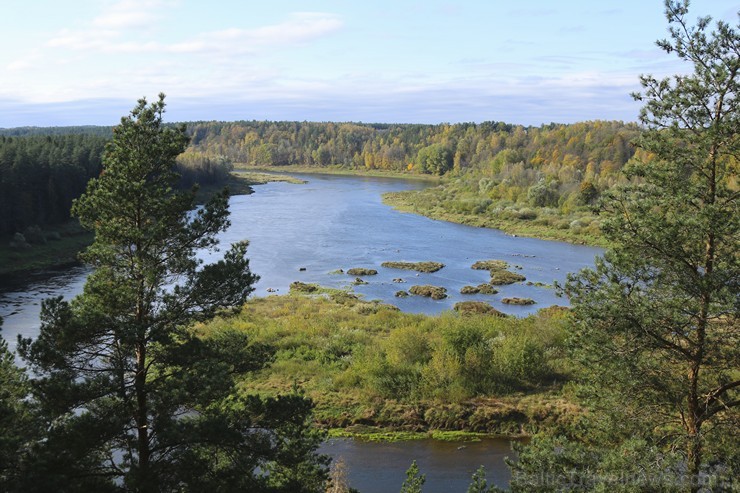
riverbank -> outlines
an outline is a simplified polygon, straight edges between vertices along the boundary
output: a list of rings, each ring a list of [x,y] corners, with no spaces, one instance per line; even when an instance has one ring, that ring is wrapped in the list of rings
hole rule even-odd
[[[24,248],[11,247],[12,236],[0,237],[0,279],[5,283],[11,283],[15,280],[21,279],[29,273],[49,269],[58,269],[66,266],[79,265],[79,253],[92,243],[94,237],[92,233],[82,228],[75,219],[63,224],[51,226],[39,233],[46,239],[30,244]],[[294,177],[254,172],[236,172],[231,174],[227,182],[216,185],[200,186],[196,198],[198,204],[204,203],[212,196],[228,187],[230,195],[247,195],[253,193],[253,186],[276,181],[295,183],[304,183]]]
[[[590,215],[567,216],[556,214],[544,209],[530,208],[516,209],[512,207],[496,212],[479,211],[475,204],[471,204],[469,212],[455,212],[445,202],[450,200],[443,196],[445,192],[428,189],[420,191],[407,191],[387,193],[383,195],[383,202],[399,211],[423,215],[432,219],[452,222],[477,227],[482,227],[501,230],[507,234],[548,240],[563,241],[579,245],[607,247],[608,243],[601,235],[594,217]],[[487,204],[486,208],[495,207],[495,204]]]
[[[442,182],[444,178],[434,175],[395,171],[356,169],[352,169],[341,166],[332,166],[322,167],[291,165],[283,166],[249,166],[237,163],[235,166],[235,171],[240,172],[249,172],[253,170],[262,172],[282,174],[286,173],[313,174],[335,175],[342,176],[352,176],[395,179],[416,181],[437,184]]]
[[[390,305],[365,301],[346,291],[321,289],[315,295],[293,294],[252,299],[238,315],[217,320],[196,329],[205,338],[229,330],[246,331],[252,343],[270,346],[276,351],[272,364],[262,370],[245,376],[239,386],[244,392],[272,396],[293,391],[297,385],[315,404],[314,417],[319,426],[332,430],[332,435],[384,440],[435,437],[470,439],[476,436],[523,438],[545,428],[565,427],[580,415],[581,410],[564,395],[563,386],[569,377],[563,342],[567,323],[567,310],[549,308],[527,318],[501,317],[481,314],[461,315],[451,312],[430,316],[405,313]]]
[[[468,212],[456,212],[448,206],[448,202],[455,201],[455,197],[448,197],[448,192],[431,187],[429,189],[387,193],[383,195],[383,202],[399,211],[418,214],[434,219],[472,226],[501,230],[507,234],[547,240],[562,241],[574,244],[602,247],[608,247],[606,240],[601,236],[596,219],[591,213],[559,214],[550,209],[526,207],[512,208],[510,204],[501,205],[505,210],[498,214],[481,212],[476,204],[465,204],[462,209],[470,205]],[[253,170],[279,174],[286,173],[321,174],[347,176],[362,176],[417,181],[435,185],[449,183],[449,179],[433,175],[392,171],[351,169],[339,166],[317,167],[291,165],[289,166],[243,166],[236,169],[247,172]],[[496,205],[488,204],[488,208]]]

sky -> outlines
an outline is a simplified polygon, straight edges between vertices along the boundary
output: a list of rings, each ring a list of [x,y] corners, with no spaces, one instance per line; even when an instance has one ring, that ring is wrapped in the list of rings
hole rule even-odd
[[[161,91],[166,94],[168,121],[235,120],[345,121],[381,123],[422,123],[499,121],[528,125],[596,120],[636,121],[639,107],[629,94],[639,89],[639,74],[666,76],[691,70],[686,64],[656,48],[655,41],[668,35],[662,0],[258,0],[4,0],[0,24],[0,127],[68,125],[114,125],[143,97],[153,101]],[[739,0],[692,0],[689,19],[707,15],[737,25]]]

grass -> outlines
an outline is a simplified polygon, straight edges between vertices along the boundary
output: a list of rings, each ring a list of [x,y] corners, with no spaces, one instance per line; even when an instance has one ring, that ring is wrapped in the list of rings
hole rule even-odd
[[[272,173],[290,173],[313,174],[323,174],[349,176],[365,176],[383,178],[389,178],[419,181],[434,183],[440,183],[442,179],[438,176],[434,175],[421,174],[402,171],[378,170],[370,170],[363,168],[349,168],[339,165],[322,167],[298,165],[280,166],[252,166],[241,163],[236,163],[235,167],[238,172],[249,170],[262,171]]]
[[[445,431],[437,430],[421,432],[380,430],[373,427],[357,427],[350,429],[331,429],[327,432],[330,438],[350,438],[364,441],[377,442],[395,442],[415,440],[431,439],[449,442],[478,442],[485,438],[489,438],[493,435],[482,433],[459,431]]]
[[[409,289],[409,293],[415,295],[427,297],[437,300],[443,299],[447,297],[446,288],[442,287],[435,286],[429,285],[414,285]]]
[[[387,261],[381,264],[382,267],[417,271],[427,273],[432,273],[444,268],[444,264],[437,262],[428,261],[422,262]]]
[[[21,277],[28,272],[79,263],[78,253],[93,242],[93,234],[82,228],[75,220],[70,222],[55,226],[44,232],[45,234],[58,233],[59,241],[48,241],[44,244],[35,244],[30,249],[16,250],[9,246],[12,236],[0,237],[0,275],[7,278]]]
[[[497,310],[488,303],[477,301],[463,301],[455,304],[453,308],[455,311],[466,314],[476,313],[477,314],[489,314],[504,317],[507,315]]]
[[[501,270],[509,268],[509,263],[505,261],[501,260],[482,260],[474,263],[470,268],[477,270]]]
[[[247,171],[239,169],[233,172],[232,175],[245,181],[250,185],[258,185],[273,182],[284,182],[294,184],[305,184],[307,181],[287,175],[271,173],[265,173],[254,171]]]
[[[324,428],[346,430],[335,434],[372,434],[379,439],[422,437],[441,431],[456,431],[516,437],[567,422],[581,411],[559,392],[570,366],[564,355],[566,310],[542,310],[536,315],[524,318],[504,317],[475,313],[465,315],[449,312],[435,316],[404,313],[388,305],[366,301],[345,291],[320,288],[308,295],[298,293],[250,300],[239,314],[215,320],[195,328],[204,337],[231,330],[247,332],[252,343],[268,345],[274,350],[273,364],[256,372],[243,375],[239,384],[242,392],[273,395],[293,392],[296,385],[315,402],[315,421]],[[533,376],[529,383],[514,384],[518,368],[532,366],[532,355],[522,350],[538,347],[545,364],[555,376]],[[415,387],[407,387],[409,376],[420,375]],[[493,382],[488,390],[478,385],[484,380]],[[479,347],[475,341],[479,338],[486,343]],[[400,435],[388,432],[409,432]]]
[[[351,268],[346,271],[347,275],[356,276],[364,276],[377,275],[378,271],[374,269],[364,268]]]
[[[12,235],[0,237],[0,275],[7,278],[19,278],[29,272],[72,265],[79,263],[79,253],[92,243],[94,238],[93,233],[82,228],[75,219],[63,224],[50,226],[43,231],[49,237],[58,235],[59,241],[48,241],[44,244],[34,244],[32,248],[21,250],[14,249],[9,246]],[[199,187],[195,202],[203,204],[207,199],[227,186],[231,195],[249,194],[253,193],[252,186],[266,183],[272,181],[284,181],[292,183],[306,183],[293,177],[262,173],[246,172],[232,173],[227,183]]]
[[[464,286],[460,291],[461,294],[484,294],[493,295],[499,292],[491,284],[485,283],[477,286]]]
[[[572,214],[545,214],[543,209],[541,217],[530,219],[528,215],[512,213],[503,213],[495,210],[495,203],[487,207],[493,210],[479,211],[475,210],[465,211],[454,210],[451,205],[452,200],[445,195],[445,190],[438,187],[417,191],[388,192],[383,195],[383,202],[402,212],[416,213],[432,218],[471,226],[498,229],[514,236],[521,236],[568,242],[578,244],[605,247],[609,246],[608,242],[600,233],[597,227],[569,226],[583,216]],[[592,216],[586,216],[590,221]]]
[[[502,303],[506,304],[517,305],[532,305],[536,303],[535,301],[529,298],[512,297],[502,298]]]
[[[517,282],[521,282],[526,280],[526,277],[520,274],[514,273],[507,270],[491,270],[490,273],[491,278],[489,283],[493,285],[506,285],[513,284]]]

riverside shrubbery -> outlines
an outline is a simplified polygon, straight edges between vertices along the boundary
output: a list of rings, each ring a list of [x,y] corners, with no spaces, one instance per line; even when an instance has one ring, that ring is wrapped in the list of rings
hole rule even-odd
[[[289,392],[297,382],[315,402],[317,419],[325,423],[343,426],[366,422],[382,425],[395,425],[386,420],[400,420],[383,411],[390,406],[434,408],[441,405],[456,404],[475,407],[477,398],[499,398],[519,392],[535,393],[552,391],[552,380],[567,367],[562,358],[565,311],[543,310],[538,314],[522,319],[474,313],[459,314],[450,312],[437,316],[404,313],[385,305],[368,303],[342,292],[330,293],[323,297],[293,296],[272,297],[250,301],[238,316],[213,322],[201,329],[205,334],[217,332],[227,325],[247,332],[252,343],[266,345],[275,349],[274,364],[246,377],[243,386],[270,395],[280,392]],[[431,426],[418,417],[422,421],[414,426]]]

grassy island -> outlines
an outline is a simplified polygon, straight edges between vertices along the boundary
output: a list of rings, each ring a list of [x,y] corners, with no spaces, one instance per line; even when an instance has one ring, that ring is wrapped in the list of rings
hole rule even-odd
[[[445,265],[441,263],[429,261],[421,262],[390,261],[389,261],[381,263],[381,267],[419,271],[417,272],[432,273],[438,271],[444,267]]]

